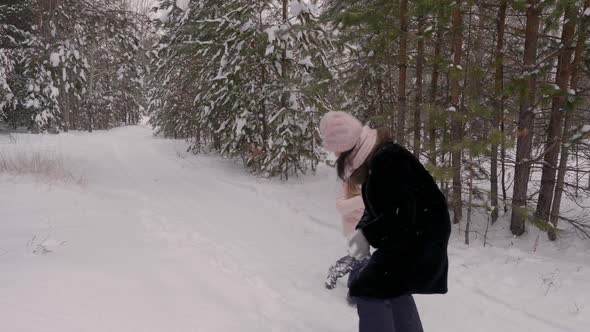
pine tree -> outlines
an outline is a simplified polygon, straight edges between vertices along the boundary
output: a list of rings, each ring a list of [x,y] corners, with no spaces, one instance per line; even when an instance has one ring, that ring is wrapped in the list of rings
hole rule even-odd
[[[214,149],[227,157],[241,157],[246,165],[254,171],[271,176],[286,176],[303,172],[310,167],[315,167],[321,156],[317,126],[318,118],[327,106],[321,97],[322,80],[329,78],[327,52],[329,44],[316,18],[315,8],[303,2],[292,0],[290,8],[281,2],[279,6],[272,1],[227,1],[222,3],[204,0],[190,2],[187,11],[178,8],[174,2],[164,1],[160,4],[161,10],[170,11],[165,26],[166,32],[161,44],[159,65],[155,78],[160,82],[165,81],[164,87],[155,89],[151,107],[153,113],[152,124],[167,134],[192,139],[194,151],[198,150],[206,136],[212,137]],[[190,100],[193,104],[178,108],[180,99]],[[189,73],[177,66],[184,66],[195,69]],[[186,95],[179,99],[181,90]]]
[[[265,162],[264,170],[271,175],[283,175],[302,173],[309,165],[313,169],[321,157],[319,146],[320,140],[317,130],[320,116],[327,107],[319,92],[323,89],[321,80],[330,78],[327,68],[329,65],[326,53],[330,48],[330,44],[326,41],[327,36],[318,24],[314,7],[298,0],[292,1],[288,9],[287,1],[283,1],[283,19],[268,28],[269,38],[266,53],[275,67],[282,67],[277,72],[279,85],[270,85],[266,93],[281,95],[281,108],[270,112],[274,130],[270,135],[268,144],[269,154]],[[265,109],[272,109],[274,105],[268,104]],[[276,87],[282,91],[273,92]],[[272,39],[273,30],[277,31]]]
[[[36,127],[44,129],[55,127],[59,119],[58,90],[54,79],[46,60],[47,53],[40,35],[40,27],[33,24],[35,16],[41,11],[38,1],[27,0],[17,3],[6,1],[0,2],[0,24],[3,33],[1,50],[3,61],[7,64],[4,68],[3,89],[11,91],[3,96],[0,109],[5,121],[12,127],[24,126],[30,128]]]
[[[17,50],[20,46],[19,40],[23,38],[27,35],[25,31],[14,25],[8,17],[9,9],[14,10],[5,4],[0,4],[0,29],[0,116],[6,120],[8,116],[5,112],[5,110],[14,108],[16,101],[13,83],[10,80],[17,64],[19,54]]]
[[[550,120],[546,136],[544,163],[542,172],[542,176],[540,189],[535,216],[539,222],[548,224],[555,183],[556,170],[562,136],[562,132],[566,103],[570,86],[570,65],[574,47],[573,44],[576,24],[575,18],[578,14],[573,1],[566,1],[564,10],[565,22],[562,30],[561,43],[557,67],[557,71],[555,83],[559,90],[553,98],[552,103]]]
[[[569,151],[571,144],[570,130],[572,127],[573,114],[576,107],[580,100],[580,98],[576,96],[579,86],[581,66],[583,55],[586,48],[586,39],[589,33],[588,29],[590,24],[590,0],[585,0],[578,17],[578,34],[572,63],[571,64],[570,87],[571,91],[568,91],[568,98],[563,123],[563,133],[562,135],[560,157],[555,188],[550,213],[550,219],[551,227],[548,228],[548,238],[554,242],[557,238],[557,228],[560,215],[560,210],[564,189],[566,170],[569,158]],[[573,91],[574,96],[570,95]]]
[[[141,99],[141,66],[137,60],[141,50],[136,38],[137,20],[128,15],[123,0],[78,1],[70,0],[26,0],[21,2],[2,4],[5,13],[0,20],[8,22],[17,22],[17,25],[2,24],[3,29],[10,29],[11,56],[10,74],[5,81],[11,89],[11,103],[3,103],[4,119],[13,126],[24,126],[34,130],[83,129],[91,129],[95,120],[101,129],[118,125],[122,113],[134,113],[135,122],[139,119],[140,106],[128,103],[130,96]]]

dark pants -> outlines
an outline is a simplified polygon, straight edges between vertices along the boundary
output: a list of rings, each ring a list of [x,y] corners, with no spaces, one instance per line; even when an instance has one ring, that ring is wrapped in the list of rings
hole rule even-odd
[[[384,300],[369,298],[355,298],[359,317],[359,332],[424,332],[413,296],[408,295],[395,298]]]

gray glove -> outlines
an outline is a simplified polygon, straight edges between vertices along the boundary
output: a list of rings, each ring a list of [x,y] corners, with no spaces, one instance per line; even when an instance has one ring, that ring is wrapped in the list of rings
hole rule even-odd
[[[327,289],[334,289],[336,286],[337,280],[349,273],[352,270],[356,263],[355,259],[350,256],[345,256],[338,260],[334,265],[329,268],[329,272],[326,280],[325,285]]]
[[[362,259],[370,256],[370,246],[368,242],[361,229],[357,229],[347,239],[349,255],[357,260],[362,260]]]

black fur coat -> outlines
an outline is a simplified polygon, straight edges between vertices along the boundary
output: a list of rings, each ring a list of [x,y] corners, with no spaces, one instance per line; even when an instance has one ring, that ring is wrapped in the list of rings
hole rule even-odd
[[[363,198],[365,205],[365,213],[357,227],[362,230],[369,243],[376,249],[367,265],[351,283],[349,291],[351,296],[356,297],[391,298],[406,294],[443,294],[447,292],[447,279],[448,267],[447,246],[450,234],[450,220],[446,200],[433,178],[418,160],[406,149],[396,143],[384,143],[377,148],[369,163],[369,174],[363,186]]]

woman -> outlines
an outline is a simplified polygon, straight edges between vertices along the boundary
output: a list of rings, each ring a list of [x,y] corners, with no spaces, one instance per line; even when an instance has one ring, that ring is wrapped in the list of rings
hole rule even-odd
[[[446,201],[433,179],[416,157],[403,147],[392,142],[383,130],[375,130],[363,125],[351,115],[341,112],[330,112],[321,120],[320,129],[325,149],[338,155],[337,167],[339,177],[362,186],[362,196],[365,207],[364,213],[354,232],[348,238],[349,252],[356,260],[371,256],[366,265],[351,275],[349,286],[349,295],[356,299],[360,332],[422,332],[422,326],[412,294],[443,294],[447,292],[447,273],[448,269],[447,246],[450,233],[450,223]],[[376,249],[370,256],[370,246]]]

